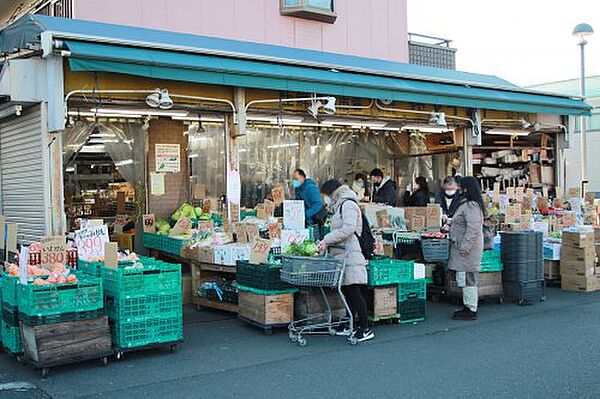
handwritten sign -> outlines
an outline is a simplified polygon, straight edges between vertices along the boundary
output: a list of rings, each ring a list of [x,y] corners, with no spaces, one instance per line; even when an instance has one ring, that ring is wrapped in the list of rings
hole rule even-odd
[[[214,222],[211,220],[199,220],[198,223],[198,231],[201,232],[211,232],[214,228]]]
[[[586,192],[585,195],[585,203],[591,205],[593,205],[595,197],[595,193],[593,192]]]
[[[309,229],[297,229],[293,230],[281,230],[281,247],[284,251],[291,243],[301,244],[305,241],[309,239],[310,235],[309,233]]]
[[[374,237],[375,241],[374,250],[374,255],[384,256],[384,242],[382,234],[375,234]]]
[[[231,217],[231,222],[235,223],[240,221],[240,206],[239,204],[235,204],[231,202],[229,202],[229,206]]]
[[[123,229],[127,221],[127,219],[125,216],[119,215],[120,216],[116,216],[114,224],[114,233],[117,234],[121,234],[123,233]]]
[[[273,217],[274,215],[275,204],[274,202],[269,200],[265,200],[264,204],[265,214],[267,218]]]
[[[521,213],[521,205],[519,204],[512,204],[507,207],[505,214],[505,222],[508,223],[518,223],[520,222],[522,218]]]
[[[285,198],[285,192],[283,186],[279,185],[278,185],[273,188],[271,192],[274,204],[277,206],[284,202]]]
[[[564,212],[563,216],[562,221],[564,227],[572,227],[576,226],[577,222],[577,217],[576,212],[568,211],[570,212]]]
[[[269,224],[269,237],[271,240],[276,239],[281,239],[282,225],[279,223],[273,223]]]
[[[56,263],[66,263],[66,247],[65,238],[62,236],[51,236],[47,237],[43,237],[41,240],[41,265],[50,265]]]
[[[515,190],[515,196],[516,202],[520,202],[519,203],[523,201],[524,194],[523,189],[522,187],[516,187]]]
[[[493,203],[497,203],[499,202],[500,190],[500,183],[498,182],[494,182],[493,187],[493,194],[492,199]]]
[[[260,238],[259,232],[258,225],[253,223],[250,223],[246,225],[246,232],[248,240],[249,243],[253,243],[255,241]]]
[[[508,206],[510,202],[508,195],[504,194],[503,194],[499,196],[499,202],[498,200],[499,208],[499,212],[503,214],[505,213]]]
[[[181,150],[179,144],[155,144],[155,158],[156,172],[171,173],[179,173],[181,168]]]
[[[267,262],[269,254],[271,248],[271,244],[270,240],[264,239],[256,239],[252,245],[249,260],[249,262],[254,264],[265,263]]]
[[[193,199],[198,200],[204,198],[206,195],[206,188],[204,184],[200,183],[195,183],[193,189]]]
[[[506,193],[509,199],[513,199],[515,196],[515,187],[507,187],[506,189]]]
[[[390,221],[389,215],[387,211],[388,210],[381,210],[376,212],[377,224],[378,228],[386,228],[391,226]]]
[[[156,232],[156,228],[155,221],[156,223],[156,218],[154,214],[146,214],[142,216],[143,224],[143,231],[147,233],[154,233]]]
[[[77,246],[79,258],[90,261],[89,260],[97,258],[103,258],[104,256],[105,243],[109,241],[108,229],[106,225],[88,228],[75,231],[75,245]]]
[[[255,209],[256,209],[257,217],[258,219],[263,220],[267,219],[267,218],[265,210],[265,205],[263,204],[258,204]]]
[[[170,230],[169,237],[176,237],[180,236],[184,233],[192,229],[192,222],[189,218],[185,217],[180,217],[174,227]]]
[[[305,226],[305,216],[304,201],[300,200],[285,200],[283,203],[283,225],[285,229],[293,230],[298,229],[303,229]]]
[[[418,231],[425,229],[426,225],[426,217],[422,215],[412,215],[411,218],[411,230]]]

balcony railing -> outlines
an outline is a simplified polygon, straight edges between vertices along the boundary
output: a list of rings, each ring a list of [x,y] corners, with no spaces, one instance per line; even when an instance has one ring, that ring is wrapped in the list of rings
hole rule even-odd
[[[410,63],[447,69],[456,69],[456,49],[450,46],[452,41],[447,39],[431,36],[412,33],[409,33],[409,57]]]

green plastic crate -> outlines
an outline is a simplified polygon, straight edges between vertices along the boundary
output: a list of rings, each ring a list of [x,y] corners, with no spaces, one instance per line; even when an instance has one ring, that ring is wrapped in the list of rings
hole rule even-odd
[[[7,325],[3,320],[1,323],[1,330],[2,344],[5,349],[11,353],[18,354],[23,353],[22,341],[19,327],[14,327]]]
[[[498,272],[503,270],[503,265],[501,260],[500,251],[498,250],[485,250],[482,255],[481,268],[480,272]]]
[[[7,273],[3,273],[2,278],[2,302],[7,303],[12,306],[18,306],[18,292],[17,288],[18,284],[18,277],[8,275]]]
[[[61,323],[74,321],[87,320],[100,317],[104,315],[103,309],[98,309],[94,310],[81,312],[73,312],[44,316],[31,316],[21,313],[18,316],[20,321],[30,326],[37,326]]]
[[[135,268],[113,269],[103,268],[103,276],[104,288],[107,295],[111,295],[115,297],[121,297],[162,293],[180,293],[182,289],[181,265],[158,261],[151,267]]]
[[[79,258],[77,264],[77,269],[82,272],[95,277],[101,277],[102,268],[104,267],[104,263],[95,261],[86,261]]]
[[[189,240],[175,238],[164,235],[161,235],[153,233],[144,233],[143,235],[144,247],[158,250],[180,256],[182,246],[184,246]]]
[[[183,320],[181,316],[176,317],[172,316],[166,317],[155,317],[131,321],[110,321],[110,327],[113,346],[119,349],[134,348],[154,344],[174,342],[181,340],[183,337]]]
[[[236,268],[236,279],[237,283],[247,287],[268,291],[279,291],[291,288],[290,285],[282,281],[280,277],[282,266],[281,264],[253,264],[248,261],[237,261]]]
[[[19,312],[29,316],[47,316],[73,312],[81,312],[99,309],[103,307],[103,294],[102,279],[89,276],[79,272],[77,275],[79,282],[75,284],[44,285],[36,286],[32,284],[23,285],[19,285],[18,306]]]
[[[412,299],[409,299],[398,303],[398,312],[400,316],[399,320],[400,324],[416,323],[417,322],[424,321],[426,317],[426,299],[416,298]]]
[[[19,317],[18,308],[9,304],[5,302],[6,303],[2,303],[2,321],[6,323],[8,326],[17,327],[19,326]]]
[[[412,281],[414,274],[414,261],[410,261],[385,258],[371,260],[368,265],[368,284],[371,286],[378,286]]]
[[[426,299],[426,279],[419,279],[411,282],[405,283],[400,283],[398,286],[398,302],[402,302],[407,300],[416,298],[421,299]]]
[[[244,220],[247,217],[257,217],[257,211],[255,210],[245,210],[240,211],[240,220]]]
[[[182,291],[176,293],[166,294],[147,294],[129,297],[121,297],[105,296],[105,312],[108,317],[117,321],[129,321],[136,320],[140,318],[147,318],[151,316],[172,317],[181,317],[182,313]]]

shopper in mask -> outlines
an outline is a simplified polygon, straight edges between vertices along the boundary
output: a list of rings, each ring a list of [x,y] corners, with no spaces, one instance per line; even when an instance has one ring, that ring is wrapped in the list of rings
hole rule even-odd
[[[445,222],[452,218],[460,202],[460,195],[458,192],[459,187],[458,182],[458,178],[453,176],[447,176],[443,181],[442,187],[436,197],[436,203],[440,204],[442,212],[442,217]]]
[[[372,191],[372,202],[395,206],[397,205],[397,188],[396,184],[389,175],[385,177],[381,169],[375,168],[370,172],[371,181],[373,186]]]
[[[454,278],[462,290],[464,307],[454,313],[453,318],[461,320],[473,320],[477,318],[478,302],[478,284],[483,248],[483,224],[485,209],[478,180],[471,176],[460,178],[460,202],[453,216],[449,231],[450,245],[450,254],[448,267],[451,272],[450,278]]]
[[[321,187],[321,192],[328,207],[332,208],[334,213],[331,219],[331,230],[319,245],[322,251],[327,249],[332,256],[346,261],[346,268],[344,273],[342,285],[343,292],[353,316],[357,316],[355,324],[356,328],[355,336],[360,343],[374,338],[374,333],[369,329],[366,298],[367,272],[366,268],[367,262],[363,255],[358,237],[362,234],[362,216],[355,192],[346,185],[342,185],[336,178],[325,182]]]
[[[301,169],[295,169],[292,175],[292,185],[295,191],[295,196],[297,200],[304,200],[306,226],[310,226],[314,224],[322,224],[326,216],[326,212],[324,208],[321,196],[317,184],[311,179],[307,177],[305,172]]]
[[[356,193],[358,201],[363,201],[367,195],[366,183],[367,179],[365,175],[361,173],[359,173],[355,175],[354,180],[352,186],[352,190]]]

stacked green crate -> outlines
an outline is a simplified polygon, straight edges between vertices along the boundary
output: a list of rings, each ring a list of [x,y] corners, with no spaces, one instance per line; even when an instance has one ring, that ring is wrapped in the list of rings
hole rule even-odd
[[[481,273],[490,272],[500,272],[503,270],[503,266],[500,254],[500,250],[491,249],[483,251],[481,265]]]
[[[0,334],[2,345],[8,352],[16,354],[22,353],[22,344],[19,325],[18,314],[18,277],[9,275],[4,272],[2,276],[1,288],[2,294],[1,311],[2,315],[0,325],[1,330]]]
[[[406,282],[398,284],[398,312],[400,315],[400,323],[412,323],[425,320],[426,314],[426,279],[417,279],[410,282]]]
[[[142,267],[120,267],[116,269],[103,268],[103,278],[105,289],[105,310],[110,321],[111,333],[114,346],[119,349],[126,349],[155,344],[175,342],[183,339],[182,292],[181,265],[168,263],[144,257]]]
[[[410,261],[387,258],[377,258],[369,261],[367,268],[368,274],[368,285],[373,287],[408,282],[412,281],[414,277],[414,261]]]

